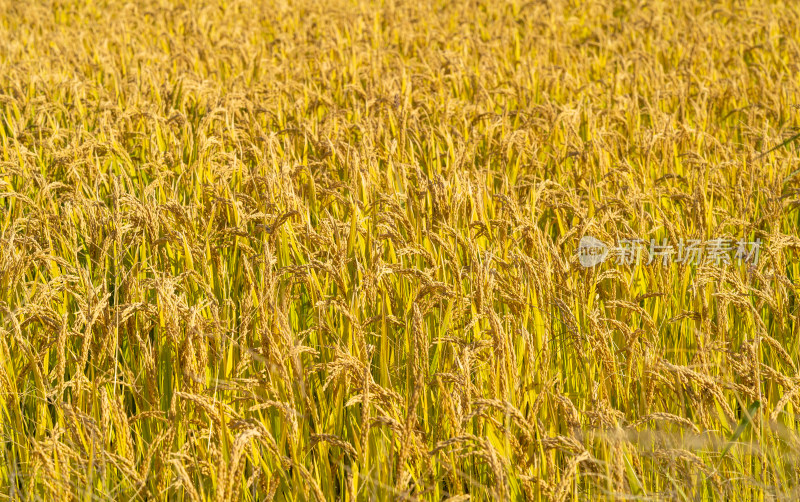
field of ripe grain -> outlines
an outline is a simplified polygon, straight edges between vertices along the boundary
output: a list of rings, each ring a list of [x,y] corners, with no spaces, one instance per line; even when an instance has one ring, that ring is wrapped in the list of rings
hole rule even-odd
[[[800,149],[800,5],[773,1],[452,0],[210,1],[0,0],[0,501],[359,501],[796,500],[800,494]],[[699,240],[707,253],[725,239],[731,259],[648,259],[654,243],[675,249]],[[583,266],[583,242],[615,251],[594,267]],[[641,241],[642,261],[621,259],[619,243]],[[758,259],[735,257],[736,242],[760,243]]]

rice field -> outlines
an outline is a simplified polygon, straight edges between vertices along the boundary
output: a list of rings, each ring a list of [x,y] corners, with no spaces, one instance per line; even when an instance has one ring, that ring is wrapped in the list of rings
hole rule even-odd
[[[800,5],[786,1],[473,0],[433,1],[49,0],[30,3],[0,0],[0,501],[375,501],[592,500],[767,501],[800,499],[800,154]]]

